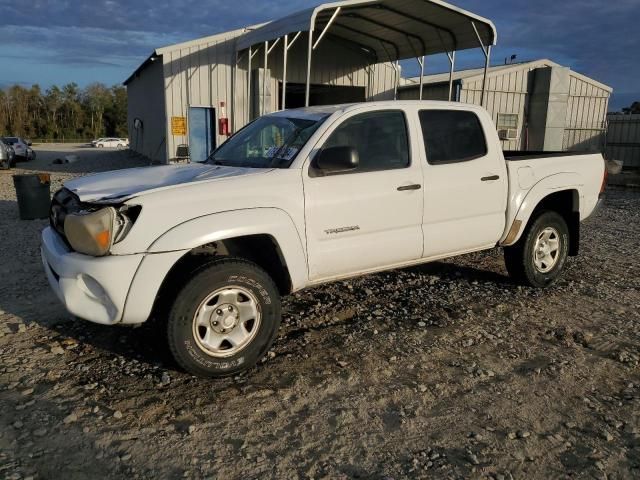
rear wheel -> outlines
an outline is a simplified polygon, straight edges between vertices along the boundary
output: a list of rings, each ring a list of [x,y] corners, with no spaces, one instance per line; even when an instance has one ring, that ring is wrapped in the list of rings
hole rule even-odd
[[[552,285],[561,274],[567,259],[569,243],[569,230],[563,217],[556,212],[548,211],[540,214],[527,228],[520,240],[515,245],[504,248],[505,264],[511,277],[518,281],[534,287],[546,287]]]
[[[169,345],[173,355],[179,365],[192,374],[205,377],[222,377],[236,374],[253,366],[266,354],[274,339],[281,321],[280,296],[275,284],[266,272],[256,265],[243,259],[233,258],[215,261],[196,274],[183,288],[177,296],[170,311],[167,324]]]

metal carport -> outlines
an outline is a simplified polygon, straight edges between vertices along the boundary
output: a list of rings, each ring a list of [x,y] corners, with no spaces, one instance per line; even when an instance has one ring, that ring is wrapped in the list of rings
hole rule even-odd
[[[450,98],[456,51],[480,47],[485,57],[484,81],[482,91],[483,99],[486,86],[486,72],[490,62],[491,47],[496,44],[497,36],[494,24],[489,20],[439,0],[346,0],[325,4],[299,12],[266,24],[242,36],[236,44],[236,73],[239,60],[247,59],[249,75],[251,71],[251,63],[261,49],[262,66],[267,70],[269,55],[275,46],[283,41],[283,94],[286,95],[287,52],[304,31],[308,33],[306,89],[305,103],[309,107],[311,71],[313,67],[313,53],[326,35],[356,45],[371,57],[371,64],[389,62],[397,66],[400,60],[416,58],[421,66],[420,98],[422,98],[422,81],[426,55],[447,53],[450,63]],[[248,97],[252,97],[248,80]]]

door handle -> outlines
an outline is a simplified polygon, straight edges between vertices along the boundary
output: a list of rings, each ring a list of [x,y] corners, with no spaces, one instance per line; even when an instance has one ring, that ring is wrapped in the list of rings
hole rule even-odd
[[[493,176],[489,176],[483,177],[482,176],[481,181],[492,181],[497,180],[501,177],[498,175],[491,175]]]
[[[399,191],[409,191],[422,189],[420,184],[413,184],[411,185],[401,186],[396,189]]]

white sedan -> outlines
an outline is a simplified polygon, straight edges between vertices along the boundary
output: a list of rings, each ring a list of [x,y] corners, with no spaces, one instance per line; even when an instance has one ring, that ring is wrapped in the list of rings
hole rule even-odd
[[[31,142],[27,141],[20,137],[5,137],[2,139],[4,143],[12,146],[15,152],[15,156],[23,160],[30,160],[28,152]]]
[[[102,138],[97,141],[95,145],[96,147],[101,148],[107,147],[108,148],[124,148],[129,146],[129,142],[128,139],[114,138]]]

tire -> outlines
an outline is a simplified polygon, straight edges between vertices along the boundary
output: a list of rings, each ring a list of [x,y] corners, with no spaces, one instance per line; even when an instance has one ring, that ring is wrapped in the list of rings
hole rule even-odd
[[[102,144],[98,144],[97,147],[100,148],[104,148],[104,145]]]
[[[118,149],[122,149],[123,147],[123,145],[119,144],[117,146]]]
[[[519,241],[514,245],[504,249],[505,264],[510,276],[515,280],[533,287],[542,288],[550,286],[555,283],[561,274],[567,260],[569,244],[569,232],[568,227],[563,217],[554,211],[546,211],[540,213],[530,224]]]
[[[167,319],[167,330],[169,347],[177,363],[189,373],[203,377],[223,377],[233,375],[252,367],[265,355],[275,339],[281,320],[281,304],[278,289],[268,274],[254,263],[238,258],[226,258],[212,262],[199,271],[188,281],[175,298]]]

